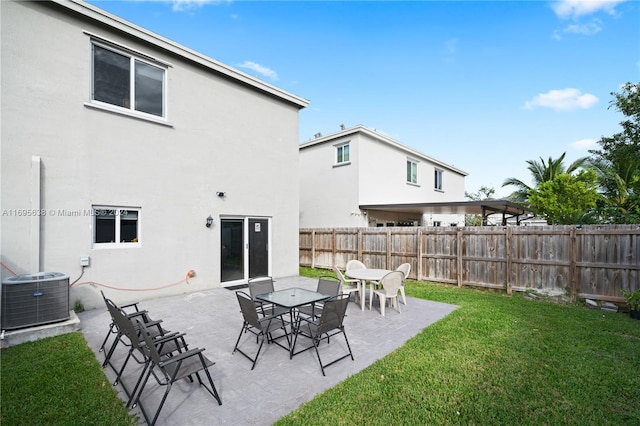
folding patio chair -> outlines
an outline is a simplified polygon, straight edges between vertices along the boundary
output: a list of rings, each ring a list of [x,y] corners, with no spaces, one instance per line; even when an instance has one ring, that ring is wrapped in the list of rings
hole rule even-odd
[[[145,345],[140,346],[150,361],[147,367],[137,395],[134,401],[135,405],[139,405],[148,425],[153,426],[156,422],[173,384],[181,379],[188,378],[193,383],[192,375],[195,375],[198,381],[217,401],[219,406],[223,404],[214,384],[208,368],[216,364],[203,355],[204,349],[196,348],[167,357],[161,356],[157,345],[145,326],[142,322],[140,326]],[[167,387],[151,422],[141,403],[140,399],[149,378],[152,374],[159,385]],[[201,371],[205,373],[210,386],[205,383],[200,376]]]
[[[118,306],[125,311],[127,315],[146,315],[146,311],[140,311],[138,306],[138,302],[127,304]],[[109,325],[109,329],[99,349],[99,353],[105,351],[106,346],[107,342],[112,335],[118,335],[117,327],[113,320]],[[102,289],[100,292],[106,304],[107,299]]]
[[[346,294],[341,294],[325,301],[323,307],[322,314],[318,320],[314,321],[312,319],[302,318],[308,324],[309,334],[313,342],[313,345],[299,352],[314,348],[318,359],[323,376],[325,375],[325,368],[347,357],[354,359],[346,334],[343,323],[348,303],[349,296]],[[329,338],[338,334],[343,334],[349,352],[323,365],[318,348],[321,341],[325,339],[330,342]],[[298,333],[294,341],[294,352],[297,339]]]
[[[339,295],[341,290],[341,283],[338,278],[331,276],[321,276],[318,280],[316,291],[317,292],[331,297]],[[319,302],[313,306],[309,305],[299,307],[299,312],[310,317],[318,317],[321,315],[323,302]]]
[[[111,317],[111,322],[108,333],[103,343],[105,346],[110,334],[115,334],[115,337],[109,349],[105,354],[105,359],[101,367],[111,366],[113,370],[117,372],[115,366],[111,364],[111,359],[114,352],[119,343],[129,347],[131,346],[129,339],[123,340],[126,336],[123,330],[119,327],[115,317],[116,310],[120,309],[123,315],[130,319],[139,319],[150,327],[153,333],[158,334],[164,334],[168,332],[160,327],[161,320],[155,321],[150,318],[146,310],[138,310],[136,305],[136,311],[127,313],[124,309],[125,308],[133,305],[126,305],[122,308],[117,306],[111,299],[109,299],[101,292],[106,305]],[[102,351],[107,348],[101,348]]]
[[[141,318],[130,319],[123,310],[119,308],[109,299],[104,299],[118,330],[128,339],[128,353],[120,369],[116,371],[116,378],[113,384],[114,386],[120,384],[128,397],[127,407],[131,405],[146,369],[149,365],[150,361],[145,350],[143,349],[142,326],[150,334],[158,351],[161,356],[170,356],[175,352],[180,352],[187,351],[188,347],[183,337],[185,333],[166,333],[159,325],[158,321],[144,323]],[[131,393],[122,380],[126,366],[132,357],[139,364],[145,365]],[[139,359],[137,355],[142,356]],[[116,368],[111,364],[112,368]]]
[[[262,276],[260,277],[256,277],[249,279],[248,283],[249,293],[254,302],[256,308],[262,316],[267,316],[274,315],[278,316],[289,312],[287,310],[256,299],[256,296],[262,294],[270,293],[275,291],[274,285],[272,277],[266,276]]]
[[[268,344],[272,342],[289,351],[290,340],[286,328],[286,324],[281,316],[273,315],[268,315],[260,318],[254,304],[254,300],[248,295],[241,291],[237,291],[236,294],[243,318],[244,322],[232,353],[239,352],[252,362],[252,371],[255,366],[266,336]],[[239,348],[239,345],[242,335],[248,331],[252,332],[261,338],[257,353],[253,358]],[[282,336],[273,337],[272,332],[281,328],[285,334]],[[276,340],[282,337],[286,337],[288,345],[287,348]]]

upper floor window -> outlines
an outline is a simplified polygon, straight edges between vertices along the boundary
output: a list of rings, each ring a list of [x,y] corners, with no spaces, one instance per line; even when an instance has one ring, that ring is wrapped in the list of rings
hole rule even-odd
[[[417,184],[417,162],[412,160],[407,160],[406,177],[406,179],[408,183]]]
[[[140,243],[140,208],[130,208],[103,206],[93,206],[92,209],[94,220],[94,244],[106,244],[115,245],[136,243]]]
[[[350,161],[350,147],[348,143],[336,147],[336,151],[337,155],[336,160],[336,164],[346,163]]]
[[[165,118],[165,81],[166,69],[142,60],[128,53],[93,43],[92,48],[92,100],[143,113]]]
[[[443,171],[435,168],[434,173],[434,189],[441,191],[442,191],[443,187]]]

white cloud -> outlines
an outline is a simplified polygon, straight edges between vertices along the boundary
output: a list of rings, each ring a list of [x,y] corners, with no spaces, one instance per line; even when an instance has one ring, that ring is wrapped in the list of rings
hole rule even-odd
[[[269,68],[259,64],[249,61],[245,61],[244,63],[236,65],[240,68],[248,69],[259,74],[267,77],[273,80],[278,80],[278,76],[276,72]]]
[[[627,0],[561,0],[554,2],[551,6],[557,16],[562,19],[566,19],[570,18],[575,19],[584,16],[602,12],[612,15],[616,14],[615,7],[619,4],[624,2]]]
[[[596,96],[588,93],[582,94],[580,90],[573,88],[568,88],[559,90],[551,90],[548,92],[534,96],[531,100],[526,102],[524,106],[525,109],[533,109],[536,107],[550,108],[557,111],[567,111],[577,109],[586,109],[596,104],[599,100]]]
[[[581,139],[571,143],[570,145],[573,149],[580,150],[585,150],[589,149],[593,147],[598,144],[596,143],[599,141],[592,139]]]
[[[445,42],[445,47],[446,51],[450,54],[455,54],[458,48],[458,42],[459,42],[458,38],[452,38],[446,41]]]
[[[218,0],[172,0],[172,7],[173,11],[182,11],[194,9],[199,8],[207,4],[219,4],[224,1]]]
[[[595,20],[591,22],[586,24],[576,24],[568,25],[563,31],[566,33],[580,34],[587,35],[592,35],[597,33],[601,31],[601,27],[599,21]]]
[[[552,37],[557,40],[562,40],[562,34],[574,34],[585,35],[590,36],[598,33],[602,30],[601,21],[597,19],[593,19],[590,23],[582,24],[577,23],[568,25],[561,30],[555,30]]]

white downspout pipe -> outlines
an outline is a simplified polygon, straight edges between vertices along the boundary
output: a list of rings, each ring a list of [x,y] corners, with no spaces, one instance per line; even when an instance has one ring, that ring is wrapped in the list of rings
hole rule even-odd
[[[31,159],[31,208],[33,213],[30,219],[30,235],[29,248],[30,258],[29,271],[35,273],[41,271],[40,258],[40,240],[41,219],[44,215],[37,214],[41,212],[41,157],[33,155]]]

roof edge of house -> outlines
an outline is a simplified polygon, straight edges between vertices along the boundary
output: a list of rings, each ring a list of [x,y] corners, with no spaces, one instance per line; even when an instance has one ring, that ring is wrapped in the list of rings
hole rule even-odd
[[[324,136],[319,136],[312,140],[299,145],[299,150],[300,150],[340,138],[359,133],[365,134],[384,143],[388,144],[409,153],[414,156],[421,158],[460,174],[464,176],[468,176],[468,173],[452,165],[436,159],[401,143],[386,135],[379,133],[375,130],[362,125],[357,125],[347,129],[343,129],[337,132]]]
[[[89,18],[97,21],[184,58],[189,61],[199,64],[227,77],[293,104],[301,109],[307,107],[310,101],[272,85],[223,63],[198,52],[108,12],[98,7],[81,0],[49,0],[52,2]]]

